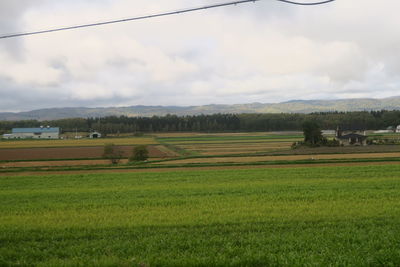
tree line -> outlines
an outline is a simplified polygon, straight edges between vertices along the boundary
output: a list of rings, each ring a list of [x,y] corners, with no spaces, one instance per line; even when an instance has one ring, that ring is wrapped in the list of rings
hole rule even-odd
[[[327,112],[304,114],[291,114],[287,113],[275,114],[226,114],[179,116],[173,115],[146,117],[113,116],[98,118],[75,118],[46,121],[31,120],[25,121],[0,121],[0,133],[7,133],[13,128],[36,127],[45,126],[60,127],[63,132],[72,132],[76,131],[81,132],[98,131],[104,134],[133,133],[168,132],[219,132],[284,131],[292,130],[301,132],[303,123],[307,121],[311,121],[315,122],[323,129],[336,129],[338,125],[344,130],[365,130],[384,129],[390,126],[395,126],[400,125],[400,111],[389,111],[383,110],[381,111],[341,112]]]

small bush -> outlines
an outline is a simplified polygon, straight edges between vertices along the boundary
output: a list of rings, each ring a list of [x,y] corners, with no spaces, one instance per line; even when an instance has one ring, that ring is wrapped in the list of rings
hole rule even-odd
[[[324,137],[317,143],[303,142],[296,142],[292,143],[291,148],[292,149],[297,149],[303,147],[311,148],[320,147],[339,147],[340,145],[340,143],[337,139],[329,140]]]
[[[340,146],[340,142],[338,140],[334,139],[332,140],[327,140],[325,144],[324,145],[328,147],[338,147]]]
[[[291,149],[296,149],[300,148],[303,144],[305,142],[294,142],[293,144],[292,142]]]
[[[103,158],[110,160],[112,164],[118,164],[122,158],[123,154],[123,152],[117,147],[113,144],[106,144],[104,147]]]
[[[144,133],[140,132],[135,132],[134,135],[136,137],[143,137],[144,135]]]

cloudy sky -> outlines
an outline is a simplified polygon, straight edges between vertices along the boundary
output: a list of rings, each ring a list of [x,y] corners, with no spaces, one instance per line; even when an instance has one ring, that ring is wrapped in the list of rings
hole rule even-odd
[[[269,0],[259,2],[181,15],[92,28],[12,39],[0,39],[0,111],[19,111],[50,107],[156,105],[180,105],[225,104],[259,102],[268,103],[299,99],[328,99],[370,97],[380,98],[400,95],[400,19],[398,15],[400,0],[340,0],[324,6],[308,7],[293,6]],[[88,23],[223,2],[221,0],[0,0],[0,35],[11,33]]]

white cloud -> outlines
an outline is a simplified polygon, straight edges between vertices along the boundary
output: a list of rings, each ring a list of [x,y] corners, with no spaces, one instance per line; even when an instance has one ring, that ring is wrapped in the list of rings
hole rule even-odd
[[[217,103],[273,102],[296,99],[359,97],[383,97],[397,95],[400,83],[400,56],[397,52],[400,42],[400,30],[396,11],[400,6],[397,0],[388,0],[383,3],[373,0],[355,0],[351,1],[337,1],[329,5],[316,7],[296,7],[270,1],[262,1],[252,4],[158,19],[105,26],[11,40],[0,40],[0,105],[3,110],[24,110],[34,108],[58,106],[145,105],[191,105]],[[5,32],[40,29],[61,25],[70,25],[114,18],[120,18],[185,7],[206,4],[199,0],[183,1],[139,0],[91,1],[1,0],[0,8],[0,31]]]

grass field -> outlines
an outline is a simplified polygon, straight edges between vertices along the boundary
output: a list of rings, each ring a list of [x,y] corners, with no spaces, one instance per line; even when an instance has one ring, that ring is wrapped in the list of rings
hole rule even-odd
[[[278,266],[399,266],[400,259],[400,165],[378,166],[306,168],[205,171],[189,172],[94,174],[0,177],[0,265],[80,266]]]

